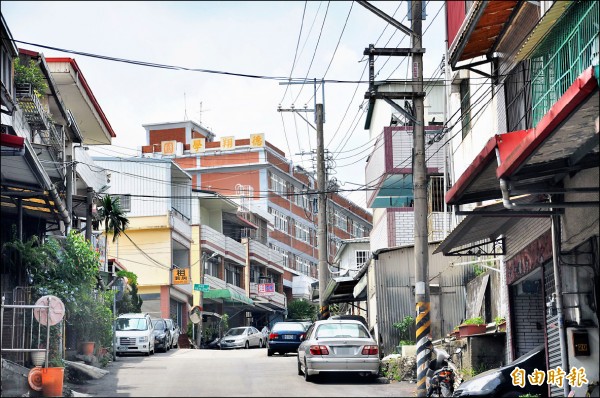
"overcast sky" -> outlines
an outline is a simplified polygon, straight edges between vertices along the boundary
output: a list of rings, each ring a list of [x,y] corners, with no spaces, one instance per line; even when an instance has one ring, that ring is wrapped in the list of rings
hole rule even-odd
[[[358,4],[347,1],[268,2],[54,2],[2,1],[2,12],[15,40],[125,59],[196,68],[273,77],[289,77],[296,54],[292,78],[322,79],[331,61],[325,80],[369,80],[362,51],[372,43],[379,47],[410,47],[410,38]],[[298,115],[277,112],[277,107],[313,107],[313,85],[280,85],[278,80],[249,78],[188,71],[159,69],[70,54],[18,43],[18,47],[43,52],[46,57],[58,56],[75,58],[117,135],[111,147],[100,147],[93,151],[93,155],[126,157],[138,155],[145,142],[144,124],[192,119],[210,129],[217,136],[233,136],[246,139],[251,133],[264,133],[267,140],[283,150],[288,158],[308,169],[314,165],[309,156],[298,154],[316,149],[316,133]],[[366,83],[325,83],[326,122],[324,126],[325,145],[335,160],[335,177],[344,189],[354,189],[365,182],[364,169],[370,143],[364,125],[364,108],[360,109],[367,87]],[[439,67],[444,47],[444,13],[442,0],[427,3],[427,19],[423,22],[425,55],[423,76],[432,77]],[[409,62],[402,57],[379,58],[375,63],[376,79],[407,79]],[[373,1],[375,6],[408,26],[406,1]],[[365,206],[365,192],[345,194],[358,205]],[[314,114],[307,114],[307,118],[314,126]],[[316,100],[322,102],[320,89]]]

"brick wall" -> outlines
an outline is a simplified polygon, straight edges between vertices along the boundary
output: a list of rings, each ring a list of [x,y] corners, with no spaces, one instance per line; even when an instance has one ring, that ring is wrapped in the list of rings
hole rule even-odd
[[[513,288],[512,309],[513,330],[512,339],[514,343],[515,353],[515,357],[517,358],[534,348],[538,345],[544,343],[544,303],[541,291],[536,294],[518,295],[514,294]]]

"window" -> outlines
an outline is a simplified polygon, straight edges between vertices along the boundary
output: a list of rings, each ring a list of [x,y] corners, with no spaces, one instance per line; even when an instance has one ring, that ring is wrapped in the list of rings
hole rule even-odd
[[[310,262],[298,256],[297,255],[295,260],[296,264],[296,270],[306,275],[309,275]]]
[[[272,244],[271,243],[270,248],[273,250],[279,253],[283,256],[283,266],[289,267],[289,257],[288,252],[281,248]]]
[[[506,103],[507,131],[516,131],[531,128],[531,90],[529,61],[527,60],[519,63],[507,77],[504,84]]]
[[[218,262],[216,261],[210,260],[206,262],[205,269],[205,274],[219,278],[218,277]]]
[[[368,338],[370,337],[368,333],[365,328],[361,324],[355,323],[337,323],[335,324],[324,324],[320,325],[316,331],[316,338]]]
[[[275,192],[282,196],[287,196],[286,183],[286,181],[281,177],[275,174],[271,173],[270,176],[270,190]]]
[[[362,225],[355,222],[352,225],[352,233],[355,238],[360,238],[365,237],[365,227]]]
[[[299,240],[306,243],[310,243],[310,231],[308,227],[296,222],[295,225],[295,238]]]
[[[12,66],[12,58],[8,50],[3,46],[1,48],[1,80],[11,97],[14,97],[13,89]]]
[[[359,250],[355,251],[356,264],[357,268],[359,268],[364,264],[366,263],[369,257],[369,251],[363,250]]]
[[[347,225],[347,216],[346,216],[336,209],[334,212],[335,221],[334,221],[336,226],[344,231],[347,231],[348,226]]]
[[[130,194],[127,194],[123,195],[114,195],[117,199],[118,197],[121,208],[124,212],[130,212],[131,210],[131,196]]]
[[[288,233],[288,220],[286,216],[282,213],[270,207],[269,206],[268,212],[274,216],[274,225],[275,229]]]
[[[240,268],[237,267],[230,264],[226,264],[225,270],[226,272],[226,282],[236,286],[240,287],[241,282],[240,275]]]
[[[429,212],[443,212],[445,204],[444,198],[445,192],[443,184],[443,176],[431,176],[429,180],[428,193],[428,202]]]
[[[470,130],[471,115],[470,96],[470,79],[463,79],[460,84],[461,113],[462,131],[462,138],[464,139],[468,134]]]

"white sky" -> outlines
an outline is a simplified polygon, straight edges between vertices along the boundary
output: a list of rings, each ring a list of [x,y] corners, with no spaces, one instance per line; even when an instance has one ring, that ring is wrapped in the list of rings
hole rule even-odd
[[[305,2],[54,2],[2,1],[2,13],[15,40],[119,58],[179,66],[267,76],[290,77]],[[283,150],[288,158],[310,170],[314,164],[309,157],[296,154],[316,149],[316,133],[297,115],[277,112],[278,105],[313,108],[313,86],[291,85],[283,99],[286,88],[277,81],[145,67],[70,54],[18,43],[18,47],[43,52],[46,57],[58,56],[75,58],[102,108],[117,135],[111,147],[104,146],[92,151],[94,155],[135,156],[145,142],[144,124],[190,119],[199,122],[202,102],[201,122],[218,136],[233,136],[246,139],[250,133],[264,133],[267,140]],[[307,5],[293,78],[322,78],[331,60],[351,5],[352,10],[335,56],[325,79],[368,81],[368,70],[360,77],[367,63],[363,58],[363,51],[371,42],[378,47],[410,47],[410,38],[357,3],[346,1],[330,1],[318,48],[315,52],[328,1],[309,1]],[[343,189],[354,189],[365,181],[364,169],[370,149],[367,131],[363,129],[365,113],[360,108],[368,84],[325,83],[326,121],[324,131],[326,149],[335,157],[335,176]],[[432,77],[439,67],[444,47],[444,14],[442,1],[430,1],[427,5],[427,18],[423,23],[425,55],[424,60],[424,77]],[[406,79],[408,60],[404,57],[378,58],[375,63],[376,79]],[[406,1],[375,1],[371,3],[389,15],[408,26]],[[365,206],[365,192],[344,194],[359,205]],[[314,114],[308,113],[307,117],[314,126]],[[318,102],[323,101],[319,89]]]

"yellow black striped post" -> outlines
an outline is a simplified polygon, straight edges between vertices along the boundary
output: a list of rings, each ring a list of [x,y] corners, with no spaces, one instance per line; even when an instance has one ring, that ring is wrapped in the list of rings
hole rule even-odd
[[[417,302],[416,307],[417,316],[416,319],[416,330],[417,352],[417,396],[422,397],[426,396],[426,376],[428,365],[428,357],[427,344],[430,331],[430,302]]]
[[[325,305],[320,307],[319,319],[321,320],[325,320],[329,318],[330,317],[329,306],[330,305]]]

